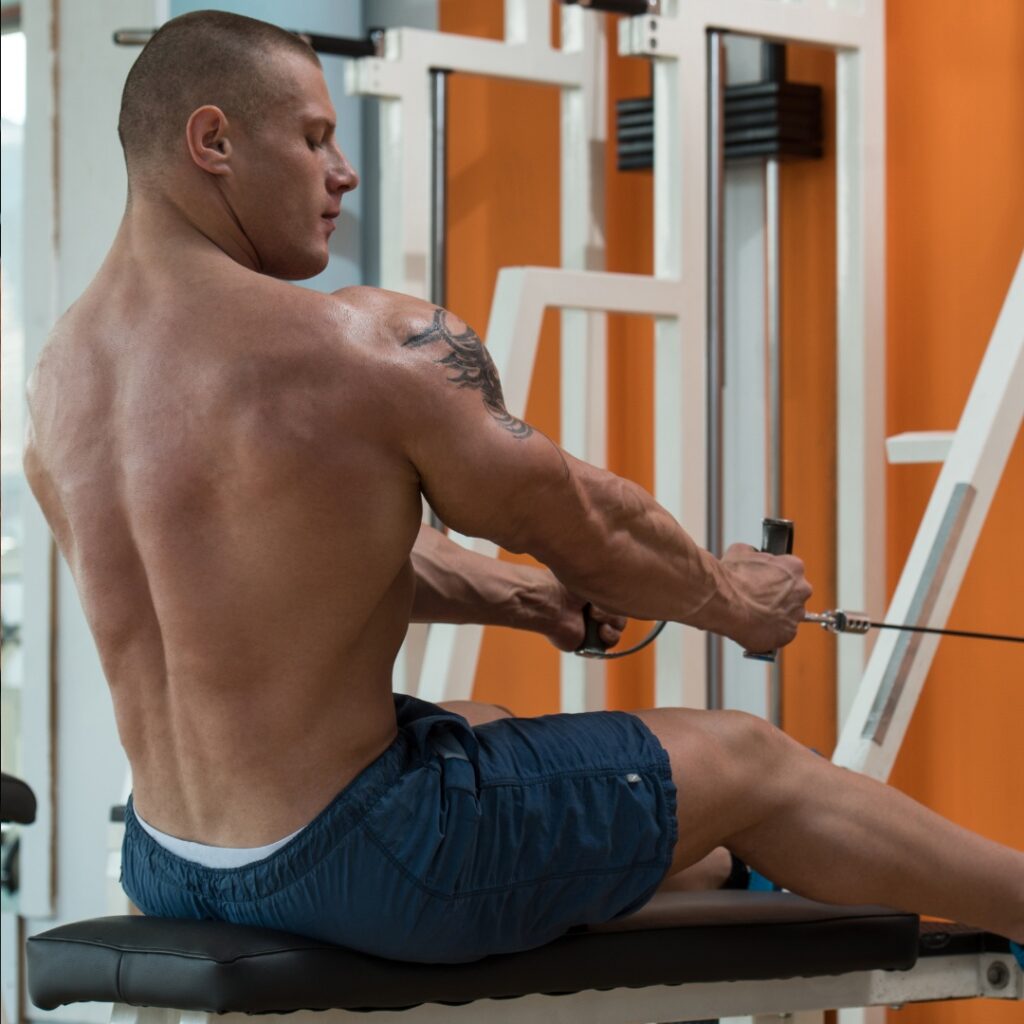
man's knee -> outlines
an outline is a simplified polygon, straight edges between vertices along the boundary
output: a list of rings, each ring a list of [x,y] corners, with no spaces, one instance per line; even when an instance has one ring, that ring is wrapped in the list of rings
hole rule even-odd
[[[732,710],[703,711],[668,708],[639,713],[659,739],[669,754],[674,770],[689,774],[695,771],[705,772],[717,779],[723,791],[734,788],[747,789],[751,783],[764,783],[782,770],[793,751],[803,749],[781,731],[762,718],[745,712]]]
[[[787,735],[763,718],[743,711],[727,710],[708,713],[716,716],[715,728],[717,736],[727,755],[745,763],[752,763],[769,771],[792,750],[793,742]]]

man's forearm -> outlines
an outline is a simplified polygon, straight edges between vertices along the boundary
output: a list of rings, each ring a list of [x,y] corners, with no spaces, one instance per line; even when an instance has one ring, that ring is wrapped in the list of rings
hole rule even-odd
[[[798,557],[760,553],[747,544],[733,544],[719,559],[696,543],[667,510],[636,484],[562,453],[562,471],[556,483],[548,473],[544,485],[531,490],[524,504],[509,510],[511,530],[499,532],[493,538],[510,550],[532,552],[569,592],[607,612],[635,618],[677,621],[729,637],[749,650],[771,650],[794,639],[811,592]]]
[[[531,535],[532,517],[519,520],[527,527],[505,546],[534,553],[568,588],[605,608],[634,618],[669,619],[728,634],[741,614],[741,603],[719,559],[698,545],[652,496],[636,484],[566,455],[566,474],[559,487],[533,497],[534,503],[549,505],[559,513],[545,516],[545,531]]]
[[[544,632],[556,613],[557,583],[549,573],[543,570],[486,557],[467,550],[451,541],[440,532],[424,524],[421,528],[411,556],[416,579],[416,588],[411,618],[413,622],[477,623]]]

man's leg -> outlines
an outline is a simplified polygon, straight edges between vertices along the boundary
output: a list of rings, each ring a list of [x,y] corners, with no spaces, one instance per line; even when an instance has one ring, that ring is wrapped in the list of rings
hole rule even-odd
[[[670,875],[702,860],[718,846],[725,846],[769,878],[806,897],[840,903],[876,903],[952,919],[989,929],[1019,941],[1024,940],[1024,854],[962,829],[890,787],[831,764],[759,718],[739,712],[659,709],[636,712],[668,751],[678,795],[679,838]]]

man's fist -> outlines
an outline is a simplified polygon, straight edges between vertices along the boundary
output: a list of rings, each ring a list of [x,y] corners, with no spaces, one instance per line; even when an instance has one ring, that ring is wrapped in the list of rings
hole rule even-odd
[[[583,609],[587,601],[572,594],[559,582],[553,578],[555,589],[553,593],[551,626],[543,631],[551,643],[560,650],[568,652],[575,651],[583,643],[585,631]],[[590,613],[592,620],[601,624],[599,633],[602,643],[612,648],[619,640],[628,620],[622,616],[605,612],[591,605]]]
[[[805,579],[803,562],[793,555],[772,555],[760,552],[747,544],[734,544],[727,550],[720,563],[727,582],[733,592],[734,620],[724,632],[747,650],[756,652],[773,650],[789,643],[795,638],[799,624],[803,621],[806,603],[812,594],[812,587]]]

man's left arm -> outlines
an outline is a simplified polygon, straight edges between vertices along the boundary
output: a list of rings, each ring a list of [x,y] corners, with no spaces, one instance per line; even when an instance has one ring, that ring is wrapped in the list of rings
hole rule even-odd
[[[432,527],[422,524],[411,557],[417,583],[411,617],[412,622],[471,623],[502,626],[540,633],[561,650],[573,650],[581,644],[583,637],[583,601],[570,594],[551,572],[545,569],[489,558],[463,548]],[[612,645],[618,641],[627,620],[595,609],[591,614],[602,623],[601,636],[606,644]]]

